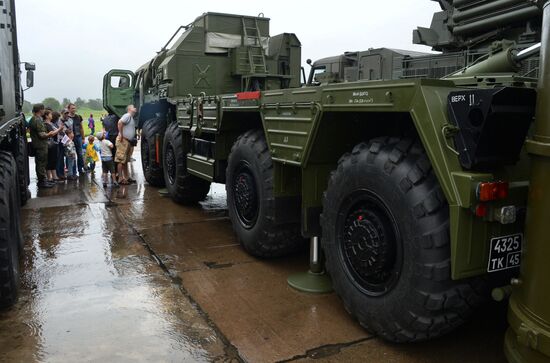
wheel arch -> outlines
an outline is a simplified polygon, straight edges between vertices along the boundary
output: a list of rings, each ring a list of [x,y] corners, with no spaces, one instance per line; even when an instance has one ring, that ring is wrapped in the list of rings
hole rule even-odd
[[[301,202],[300,198],[301,184],[301,169],[297,167],[284,165],[275,161],[273,164],[274,194],[277,213],[276,212],[275,219],[278,223],[299,223],[300,219],[300,206]],[[256,112],[229,112],[224,114],[223,121],[220,126],[219,132],[216,136],[217,160],[219,167],[219,174],[224,176],[218,182],[226,183],[225,168],[233,146],[240,136],[251,130],[261,130],[267,142],[268,136],[262,119],[260,113]]]
[[[250,130],[261,130],[265,133],[259,112],[224,112],[222,117],[220,117],[220,121],[217,132],[214,136],[216,161],[216,182],[221,183],[225,183],[226,175],[226,168],[229,156],[232,148],[239,136]],[[184,129],[184,143],[191,143],[192,138],[188,129]]]
[[[327,187],[328,180],[331,172],[336,169],[340,157],[353,149],[354,146],[380,136],[395,136],[413,138],[419,138],[411,113],[405,112],[325,112],[321,117],[310,143],[311,147],[307,152],[307,158],[302,169],[302,195],[302,234],[307,237],[319,236],[321,232],[319,221],[322,205],[322,196]]]
[[[170,114],[175,114],[175,106],[169,103],[165,100],[161,100],[156,102],[146,103],[140,106],[139,110],[138,123],[138,129],[141,129],[144,123],[148,120],[159,116],[163,119],[167,119],[164,117]]]
[[[250,130],[257,129],[261,129],[265,133],[260,114],[257,112],[225,112],[221,120],[216,137],[216,143],[221,146],[217,149],[217,160],[227,160],[231,151],[232,146],[240,135]]]

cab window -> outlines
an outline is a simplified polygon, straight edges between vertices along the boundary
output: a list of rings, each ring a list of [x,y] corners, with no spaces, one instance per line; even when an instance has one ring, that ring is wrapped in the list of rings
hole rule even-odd
[[[130,77],[126,75],[120,76],[113,75],[110,80],[110,84],[111,88],[127,88],[131,87],[131,81]]]
[[[308,85],[315,85],[315,86],[320,84],[320,82],[318,82],[316,78],[317,76],[318,75],[326,72],[326,66],[324,65],[320,66],[315,66],[311,68],[309,77],[308,81]]]

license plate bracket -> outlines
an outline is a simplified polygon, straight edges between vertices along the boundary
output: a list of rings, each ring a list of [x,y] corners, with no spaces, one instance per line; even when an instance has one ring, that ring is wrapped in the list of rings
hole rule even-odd
[[[491,273],[519,267],[521,262],[521,256],[523,244],[523,234],[521,233],[496,237],[491,239],[487,271]]]

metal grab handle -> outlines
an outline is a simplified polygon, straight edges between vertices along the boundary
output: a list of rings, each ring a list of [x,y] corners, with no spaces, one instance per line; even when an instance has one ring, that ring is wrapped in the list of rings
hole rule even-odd
[[[444,141],[446,148],[458,156],[460,155],[458,151],[449,143],[449,138],[453,136],[455,133],[459,131],[459,129],[455,126],[447,124],[442,127],[442,133]]]

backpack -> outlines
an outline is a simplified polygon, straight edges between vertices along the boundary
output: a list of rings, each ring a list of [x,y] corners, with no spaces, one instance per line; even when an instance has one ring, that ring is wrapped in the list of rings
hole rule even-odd
[[[108,139],[112,139],[119,135],[118,134],[118,123],[119,119],[116,115],[112,114],[108,114],[103,121],[103,126],[108,135],[107,134]]]

